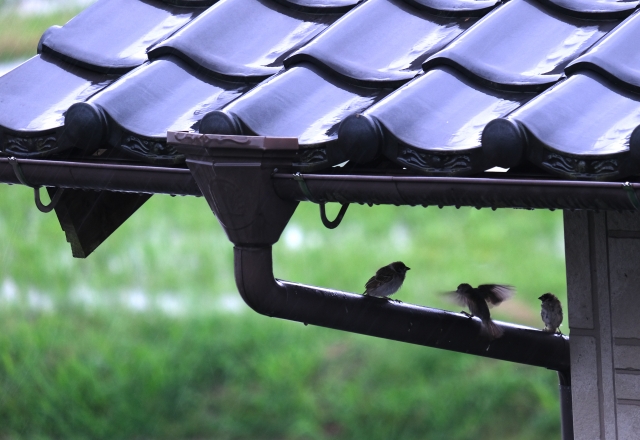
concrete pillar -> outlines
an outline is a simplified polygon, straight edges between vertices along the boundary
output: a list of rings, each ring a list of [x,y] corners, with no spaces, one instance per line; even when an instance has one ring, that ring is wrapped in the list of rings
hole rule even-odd
[[[568,296],[568,321],[570,330],[573,416],[575,440],[640,440],[640,214],[608,212],[568,212],[564,213],[566,265]]]

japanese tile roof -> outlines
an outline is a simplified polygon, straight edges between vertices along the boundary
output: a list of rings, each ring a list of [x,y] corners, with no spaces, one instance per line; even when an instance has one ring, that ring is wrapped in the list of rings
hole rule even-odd
[[[635,43],[640,35],[639,1],[591,0],[368,0],[223,0],[217,1],[99,0],[65,25],[48,29],[41,38],[38,55],[0,77],[0,148],[5,155],[27,158],[88,159],[123,156],[158,165],[182,166],[184,159],[167,141],[167,131],[194,131],[202,133],[297,137],[300,146],[299,169],[307,171],[322,170],[348,160],[354,163],[381,163],[425,175],[470,176],[496,166],[515,169],[534,166],[546,174],[570,179],[613,180],[640,178],[640,52]]]

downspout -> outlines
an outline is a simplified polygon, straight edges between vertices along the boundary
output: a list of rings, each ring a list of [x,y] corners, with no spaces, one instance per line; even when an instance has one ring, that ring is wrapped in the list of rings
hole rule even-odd
[[[503,323],[497,323],[504,331],[503,337],[491,342],[480,336],[480,321],[476,318],[470,319],[461,314],[345,292],[278,280],[273,277],[272,249],[296,209],[298,201],[280,199],[275,190],[272,177],[275,173],[292,169],[298,153],[297,139],[209,135],[169,132],[168,141],[187,157],[187,164],[203,194],[234,246],[234,266],[236,283],[243,299],[254,310],[263,315],[350,332],[552,369],[561,372],[569,371],[569,337],[545,333],[535,329]],[[563,431],[565,426],[565,410],[570,414],[570,407],[566,407],[567,382],[561,384],[561,397],[563,404]]]
[[[210,135],[169,132],[168,141],[187,157],[187,164],[203,195],[234,245],[236,283],[243,298],[249,306],[257,312],[268,316],[399,341],[564,371],[570,369],[568,337],[548,334],[534,329],[499,322],[505,336],[492,342],[480,337],[480,321],[460,314],[430,308],[366,297],[357,294],[277,280],[273,276],[271,246],[277,242],[299,202],[281,199],[275,191],[272,178],[274,173],[293,168],[298,152],[297,139]]]
[[[561,424],[562,440],[573,440],[574,438],[573,418],[572,407],[571,374],[570,368],[565,370],[559,370],[558,372],[561,413]]]
[[[273,276],[271,247],[256,247],[236,246],[234,250],[235,278],[241,296],[252,309],[263,315],[350,332],[475,355],[563,371],[569,369],[569,343],[567,337],[545,333],[535,329],[497,322],[504,332],[502,337],[492,342],[480,337],[480,321],[476,318],[470,319],[462,314],[408,304],[367,297],[357,294],[277,280]]]

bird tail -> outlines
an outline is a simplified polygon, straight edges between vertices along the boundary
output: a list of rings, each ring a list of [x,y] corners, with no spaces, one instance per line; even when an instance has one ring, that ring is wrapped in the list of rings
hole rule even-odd
[[[503,331],[493,320],[489,319],[482,322],[481,333],[485,336],[492,340],[499,338],[503,335]]]

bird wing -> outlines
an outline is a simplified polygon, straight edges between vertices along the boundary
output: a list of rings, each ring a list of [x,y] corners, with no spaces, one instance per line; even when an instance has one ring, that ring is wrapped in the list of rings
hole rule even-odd
[[[508,285],[488,284],[478,286],[477,290],[481,295],[489,304],[493,305],[497,305],[513,296],[515,292],[515,287]]]
[[[365,285],[365,287],[367,290],[376,288],[392,280],[396,272],[392,269],[387,266],[380,268],[376,273],[375,276],[371,277]]]
[[[468,307],[468,301],[466,296],[456,291],[448,291],[450,292],[445,292],[443,295],[448,299],[453,302],[463,307]]]

